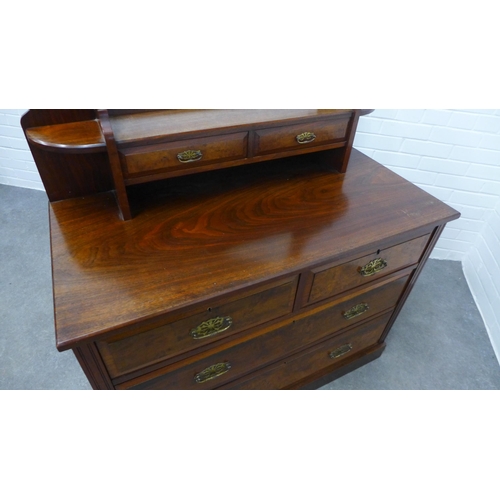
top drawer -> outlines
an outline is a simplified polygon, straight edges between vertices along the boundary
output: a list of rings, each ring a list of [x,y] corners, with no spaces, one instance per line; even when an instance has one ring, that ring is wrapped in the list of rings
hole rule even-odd
[[[290,150],[294,149],[298,150],[311,148],[324,145],[335,142],[345,140],[349,118],[346,118],[329,121],[319,121],[303,124],[257,130],[255,134],[254,156],[275,153],[286,150]]]
[[[245,158],[247,154],[247,132],[228,134],[217,136],[191,139],[189,140],[129,148],[120,152],[122,163],[124,167],[126,176],[143,175],[147,173],[161,171],[173,171],[218,162],[236,160]]]
[[[292,311],[298,277],[294,277],[263,287],[252,293],[234,298],[223,303],[215,303],[208,307],[206,305],[195,310],[188,316],[152,329],[127,336],[119,335],[96,343],[104,362],[112,378],[125,374],[197,348],[204,345],[285,315]]]
[[[378,250],[362,257],[337,266],[327,265],[312,270],[312,285],[306,304],[314,303],[368,283],[373,280],[408,266],[415,264],[419,261],[429,239],[429,234],[388,248]]]

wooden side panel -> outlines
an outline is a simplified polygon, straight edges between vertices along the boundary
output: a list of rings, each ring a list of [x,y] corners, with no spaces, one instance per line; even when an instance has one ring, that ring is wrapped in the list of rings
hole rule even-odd
[[[76,347],[73,351],[82,369],[90,382],[93,389],[100,389],[104,390],[109,389],[114,389],[114,387],[97,350],[93,344],[87,344],[87,345]]]
[[[124,220],[130,220],[132,216],[129,200],[124,181],[123,172],[112,128],[107,111],[102,109],[98,111],[99,122],[106,144],[113,181],[115,195],[121,218]]]
[[[343,159],[342,165],[339,171],[342,173],[345,173],[349,162],[355,135],[360,115],[361,115],[361,110],[355,110],[351,118],[348,135],[348,140],[346,145],[345,152]]]

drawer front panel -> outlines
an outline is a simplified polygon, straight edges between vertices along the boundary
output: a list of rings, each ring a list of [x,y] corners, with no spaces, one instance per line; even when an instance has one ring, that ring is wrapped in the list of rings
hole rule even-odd
[[[388,309],[394,307],[403,289],[408,277],[406,276],[369,291],[333,305],[323,306],[293,321],[266,333],[256,333],[242,340],[199,356],[191,362],[182,363],[160,370],[148,380],[144,376],[137,383],[136,389],[211,389],[237,378],[258,368],[306,347],[310,344]],[[360,304],[367,304],[368,309],[360,314],[347,318],[346,313]],[[196,381],[196,377],[217,370],[222,371],[218,375],[200,383]],[[127,388],[136,382],[123,383],[123,388]]]
[[[124,338],[113,339],[97,343],[98,348],[112,378],[122,375],[151,364],[199,347],[205,344],[261,324],[291,312],[296,293],[297,278],[243,298],[217,306],[210,307],[183,319],[142,333]]]
[[[421,256],[429,239],[429,234],[401,244],[372,253],[363,257],[337,266],[313,270],[313,281],[309,298],[306,303],[314,303],[359,286],[363,285],[397,270],[417,263]]]
[[[127,149],[121,152],[122,163],[125,167],[125,175],[131,176],[160,171],[180,170],[210,163],[234,160],[245,158],[247,154],[247,132],[180,141],[157,145],[140,147]]]
[[[244,381],[230,385],[230,389],[243,390],[274,390],[283,389],[303,379],[329,367],[334,368],[349,362],[352,356],[377,343],[382,335],[389,319],[391,314],[386,314],[371,321],[332,338],[302,353],[269,368],[262,370],[253,377]]]
[[[344,140],[345,139],[348,125],[348,118],[331,121],[325,121],[282,127],[269,128],[256,131],[255,136],[254,156],[274,153],[284,150],[297,149],[297,150],[310,148]]]

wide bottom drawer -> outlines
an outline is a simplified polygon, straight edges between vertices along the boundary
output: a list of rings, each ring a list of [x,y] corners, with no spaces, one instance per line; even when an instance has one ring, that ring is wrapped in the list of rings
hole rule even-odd
[[[304,352],[289,358],[277,364],[262,370],[243,380],[219,388],[224,389],[253,390],[272,390],[285,389],[314,374],[329,368],[334,369],[351,361],[354,355],[376,344],[380,339],[390,317],[392,313],[388,313],[328,340]]]

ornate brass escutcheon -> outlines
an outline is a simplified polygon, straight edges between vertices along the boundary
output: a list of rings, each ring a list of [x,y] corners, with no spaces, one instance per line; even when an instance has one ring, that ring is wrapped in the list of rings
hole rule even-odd
[[[386,261],[382,258],[378,258],[371,261],[364,266],[359,269],[359,273],[363,276],[368,277],[366,276],[371,276],[383,270],[388,265]]]
[[[197,161],[201,160],[203,156],[201,150],[188,150],[177,154],[177,158],[181,163],[185,163]]]
[[[213,379],[222,375],[229,371],[231,367],[230,363],[226,362],[222,362],[211,366],[196,374],[194,380],[198,383],[203,383]]]
[[[316,135],[314,133],[310,132],[304,132],[296,136],[296,141],[300,144],[304,144],[312,142],[316,139]]]
[[[213,318],[203,322],[195,328],[192,329],[190,333],[194,339],[200,339],[207,338],[225,331],[230,328],[233,322],[231,317],[227,316],[228,317],[219,317]]]
[[[352,345],[350,344],[346,344],[329,353],[329,357],[333,359],[341,356],[347,353],[351,350],[352,350]]]
[[[361,303],[357,305],[348,310],[343,313],[343,317],[348,320],[352,319],[366,312],[369,308],[368,304],[366,303]]]

